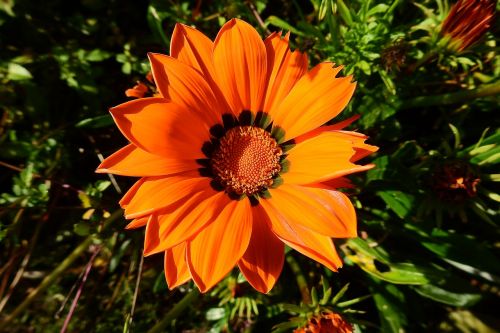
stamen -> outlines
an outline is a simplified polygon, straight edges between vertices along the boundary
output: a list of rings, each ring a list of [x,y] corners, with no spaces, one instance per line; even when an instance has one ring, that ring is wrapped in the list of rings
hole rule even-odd
[[[274,176],[281,170],[280,159],[282,155],[282,150],[274,138],[266,131],[259,127],[247,126],[240,126],[229,129],[226,133],[220,140],[218,147],[212,156],[211,163],[213,172],[217,180],[229,191],[241,195],[241,194],[252,195],[272,185]]]

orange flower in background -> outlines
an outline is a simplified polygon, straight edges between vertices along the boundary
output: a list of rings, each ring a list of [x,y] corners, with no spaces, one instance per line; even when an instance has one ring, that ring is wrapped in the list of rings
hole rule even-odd
[[[480,39],[489,28],[493,20],[495,8],[495,3],[490,0],[459,0],[451,9],[446,18],[441,29],[442,34],[451,39],[449,47],[454,50],[461,52]]]
[[[284,243],[335,271],[342,265],[331,238],[356,237],[356,214],[348,197],[335,189],[349,185],[345,175],[370,169],[373,165],[356,165],[357,161],[378,149],[365,143],[367,136],[341,129],[356,119],[352,118],[334,125],[322,126],[340,113],[350,100],[355,88],[351,77],[336,77],[342,68],[329,63],[321,63],[308,72],[307,55],[289,49],[288,35],[273,33],[263,41],[255,29],[243,21],[234,18],[222,27],[214,42],[195,29],[177,24],[172,37],[170,55],[149,54],[153,76],[161,97],[141,98],[116,106],[110,110],[117,125],[130,144],[108,157],[96,171],[142,178],[127,192],[120,202],[125,211],[125,217],[133,220],[126,228],[146,227],[144,254],[164,253],[166,281],[171,289],[192,279],[203,293],[210,289],[237,265],[250,284],[264,294],[273,287],[282,269],[284,258]]]
[[[126,89],[125,94],[127,97],[140,98],[144,97],[147,93],[148,91],[148,87],[143,83],[139,81],[138,81],[136,85],[135,84],[133,88]]]
[[[125,91],[125,95],[128,97],[135,98],[139,98],[155,96],[155,97],[160,95],[157,93],[153,78],[151,72],[149,72],[146,76],[146,78],[147,82],[145,82],[137,81],[136,85],[133,86],[133,88],[130,88]]]
[[[310,319],[305,327],[294,330],[294,333],[352,333],[353,329],[352,325],[343,319],[339,314],[331,312],[324,312],[319,315],[315,316]]]

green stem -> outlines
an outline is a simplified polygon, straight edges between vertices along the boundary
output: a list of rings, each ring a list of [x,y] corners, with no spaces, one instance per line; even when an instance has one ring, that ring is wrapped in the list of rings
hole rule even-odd
[[[309,288],[306,281],[305,277],[298,263],[295,259],[291,254],[286,255],[286,260],[288,264],[293,272],[296,278],[296,281],[300,291],[302,298],[303,303],[308,304],[312,303],[311,302],[311,298]]]
[[[97,235],[93,234],[88,236],[78,247],[74,249],[72,253],[53,270],[50,274],[45,277],[37,288],[30,292],[23,302],[16,307],[11,314],[7,316],[4,320],[0,322],[0,330],[5,327],[20,314],[34,301],[36,297],[46,289],[75,261],[79,258],[81,254],[85,252],[95,239]],[[110,226],[115,220],[123,215],[123,211],[120,209],[111,214],[105,221],[101,229],[101,232]]]
[[[391,15],[396,8],[399,4],[400,0],[395,0],[391,5],[387,11],[384,15],[383,18],[385,19],[390,15]]]
[[[148,333],[158,333],[163,332],[166,327],[175,319],[194,301],[198,298],[199,292],[197,288],[194,288],[180,300],[163,318],[162,320],[158,322],[155,326],[148,331]]]
[[[339,22],[337,18],[337,17],[331,14],[327,14],[326,19],[330,30],[331,40],[332,45],[334,49],[335,50],[341,49],[340,48],[340,39],[341,41],[340,30]]]
[[[491,84],[483,85],[475,89],[469,90],[458,91],[458,92],[429,96],[423,96],[412,99],[411,100],[403,101],[402,105],[402,109],[406,109],[422,107],[441,105],[446,105],[462,103],[470,101],[472,99],[482,97],[495,95],[500,94],[500,82],[496,82]]]

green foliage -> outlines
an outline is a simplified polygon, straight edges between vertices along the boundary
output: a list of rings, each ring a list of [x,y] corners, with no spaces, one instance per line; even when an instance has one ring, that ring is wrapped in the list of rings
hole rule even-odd
[[[412,2],[396,0],[227,1],[60,1],[0,0],[0,263],[0,323],[14,313],[11,322],[0,330],[8,332],[60,332],[78,289],[82,292],[68,326],[68,332],[182,332],[289,332],[326,310],[340,313],[361,332],[492,332],[500,326],[496,315],[500,286],[498,233],[500,138],[498,111],[500,79],[497,26],[463,52],[454,51],[439,29],[451,6],[446,0]],[[347,191],[357,208],[359,239],[334,240],[345,265],[336,274],[303,257],[297,256],[297,268],[286,265],[275,287],[266,295],[258,294],[235,270],[210,293],[198,296],[191,282],[170,292],[164,280],[162,255],[142,259],[143,233],[126,231],[116,203],[133,182],[128,179],[93,173],[99,161],[127,143],[120,138],[107,109],[127,100],[124,91],[144,79],[149,70],[146,52],[168,53],[171,33],[176,22],[193,25],[214,39],[221,25],[234,16],[247,20],[264,35],[275,30],[291,31],[291,46],[308,53],[310,66],[326,60],[345,66],[341,75],[352,75],[358,86],[352,101],[340,118],[362,115],[350,128],[367,134],[380,151],[365,160],[377,166],[364,174],[351,177],[357,189]],[[92,268],[84,284],[82,279],[87,265]],[[24,304],[34,292],[36,297]]]

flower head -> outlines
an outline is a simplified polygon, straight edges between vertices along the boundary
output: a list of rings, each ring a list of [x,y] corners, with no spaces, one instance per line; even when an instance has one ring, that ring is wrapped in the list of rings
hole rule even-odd
[[[352,325],[343,319],[339,314],[332,312],[322,312],[322,313],[309,319],[309,320],[305,327],[294,330],[294,333],[352,333],[353,329]]]
[[[458,160],[438,165],[434,172],[432,179],[432,186],[439,199],[443,200],[443,201],[459,203],[477,195],[477,185],[479,184],[480,180],[470,165],[463,161]]]
[[[288,37],[275,32],[262,41],[256,30],[244,21],[233,19],[222,27],[214,42],[197,30],[180,24],[175,27],[172,38],[170,56],[149,53],[153,76],[160,96],[136,99],[112,108],[111,113],[117,125],[130,144],[108,157],[96,171],[142,178],[128,191],[120,202],[128,219],[133,219],[128,228],[146,226],[144,254],[164,253],[166,281],[171,289],[191,279],[205,293],[237,265],[252,286],[262,292],[268,292],[276,282],[284,264],[284,243],[335,271],[342,265],[331,238],[356,237],[356,218],[353,206],[347,196],[336,188],[350,185],[344,175],[369,169],[374,165],[356,165],[356,161],[378,149],[363,142],[368,138],[360,133],[341,130],[356,118],[333,125],[322,126],[340,113],[350,100],[355,88],[351,77],[336,77],[342,68],[329,63],[321,63],[308,72],[307,55],[289,49]]]
[[[393,44],[388,46],[382,50],[381,55],[381,61],[386,71],[390,71],[394,70],[399,72],[405,64],[408,51],[408,45],[402,40],[396,40]]]
[[[449,48],[460,52],[467,48],[481,38],[489,28],[493,20],[495,8],[494,1],[488,0],[459,0],[451,9],[442,25],[441,32],[444,36],[450,39]]]

